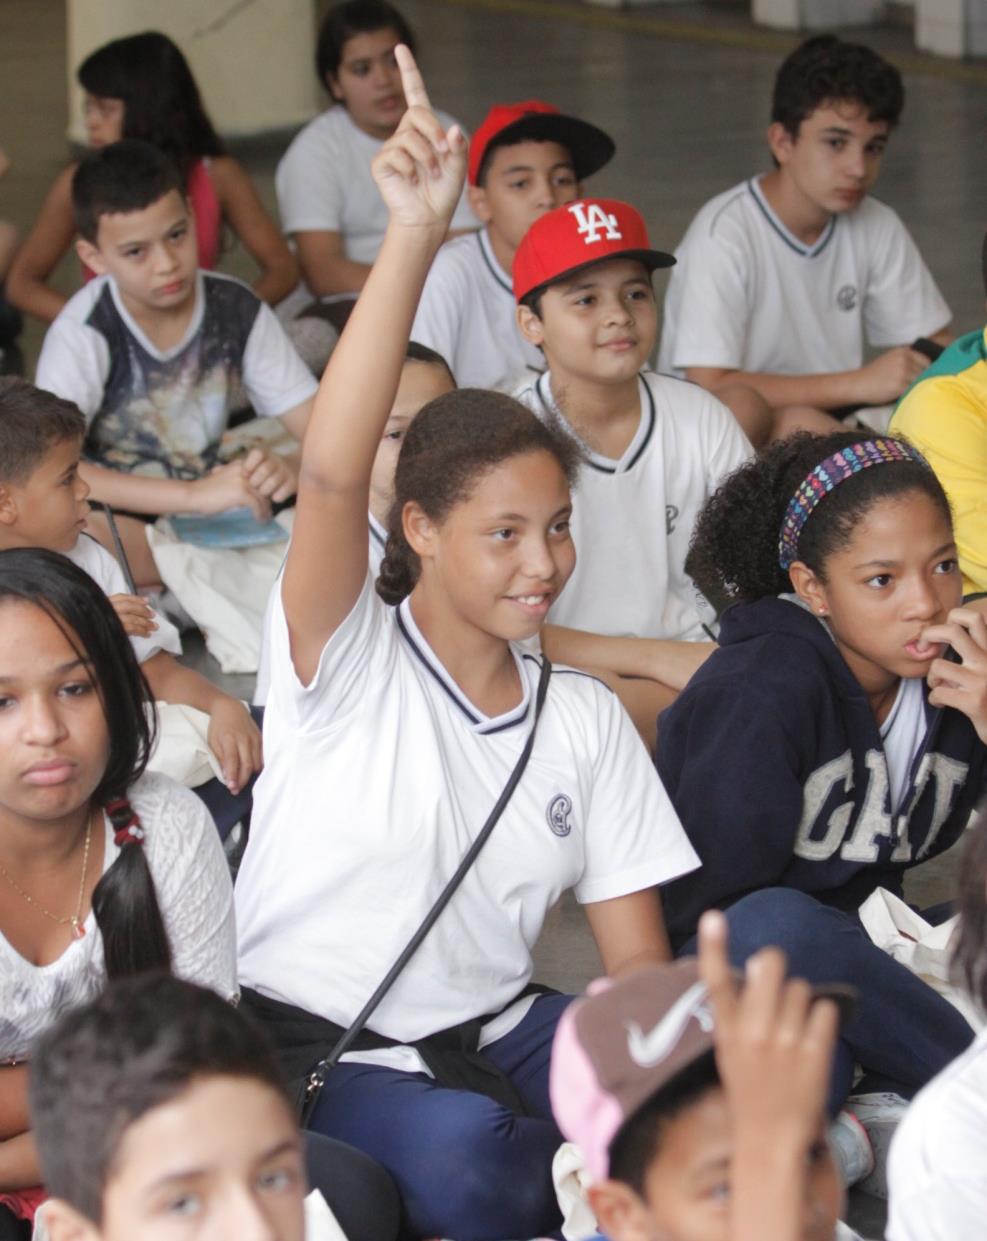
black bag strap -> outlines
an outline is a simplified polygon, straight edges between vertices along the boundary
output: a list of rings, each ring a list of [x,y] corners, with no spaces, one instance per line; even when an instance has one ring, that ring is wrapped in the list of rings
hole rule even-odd
[[[479,832],[435,902],[403,950],[355,1019],[326,1056],[316,1065],[307,1078],[302,1118],[303,1126],[315,1103],[329,1071],[349,1049],[438,919],[476,860],[511,798],[524,772],[533,749],[537,726],[547,693],[552,664],[543,653],[541,671],[537,687],[532,725],[524,747],[497,801]]]

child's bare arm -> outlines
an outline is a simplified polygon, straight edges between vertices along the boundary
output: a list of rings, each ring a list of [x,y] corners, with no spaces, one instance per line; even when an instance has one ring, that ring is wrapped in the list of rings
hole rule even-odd
[[[242,703],[220,690],[199,673],[181,664],[170,653],[159,651],[141,665],[155,700],[195,707],[211,716],[207,739],[220,763],[225,784],[234,793],[238,792],[263,765],[261,734],[249,713]]]
[[[704,915],[699,925],[699,968],[713,1007],[716,1063],[728,1102],[734,1138],[734,1156],[731,1171],[730,1241],[802,1241],[810,1149],[819,1139],[838,1026],[838,1009],[831,1000],[813,1000],[810,985],[799,979],[785,980],[785,955],[776,949],[764,949],[748,961],[743,989],[739,993],[727,954],[727,924],[724,915],[715,911]]]
[[[673,690],[681,691],[692,676],[716,648],[715,642],[691,642],[674,640],[600,635],[548,623],[541,631],[542,647],[553,661],[583,668],[601,668],[617,676],[644,678],[660,682]]]
[[[211,514],[238,507],[250,507],[257,519],[262,522],[270,517],[270,506],[267,499],[253,490],[244,472],[242,460],[235,460],[214,470],[200,479],[190,481],[156,478],[114,470],[85,461],[80,463],[79,474],[90,487],[91,498],[117,509],[138,513],[162,515],[193,512]]]
[[[467,143],[456,126],[446,135],[430,106],[426,89],[409,50],[396,48],[408,109],[397,131],[374,160],[373,175],[389,209],[390,221],[380,253],[325,372],[305,434],[294,528],[282,588],[294,666],[301,680],[310,681],[325,643],[353,607],[366,578],[368,558],[366,526],[372,465],[397,388],[414,313],[432,258],[442,242],[463,186]]]

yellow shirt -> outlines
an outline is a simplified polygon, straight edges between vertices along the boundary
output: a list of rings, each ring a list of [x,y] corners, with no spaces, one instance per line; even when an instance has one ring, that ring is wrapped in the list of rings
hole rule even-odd
[[[893,415],[889,431],[908,439],[925,455],[947,493],[952,509],[965,594],[987,592],[987,329],[967,334],[952,343],[904,395]]]

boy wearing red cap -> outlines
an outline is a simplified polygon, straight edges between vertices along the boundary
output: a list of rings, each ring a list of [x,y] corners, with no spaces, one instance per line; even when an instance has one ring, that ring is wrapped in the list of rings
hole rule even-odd
[[[604,132],[537,99],[492,107],[470,144],[468,173],[470,206],[485,228],[450,241],[441,249],[432,266],[413,325],[411,338],[439,352],[449,363],[459,385],[511,392],[528,371],[540,372],[544,364],[539,351],[522,338],[516,324],[510,273],[516,248],[532,223],[546,212],[581,195],[581,181],[607,163],[614,153],[614,143]]]
[[[542,640],[551,658],[582,666],[602,667],[647,680],[616,687],[636,721],[668,704],[707,653],[713,614],[685,572],[685,559],[697,513],[724,477],[750,456],[751,447],[729,409],[700,387],[644,369],[654,348],[658,327],[652,271],[673,265],[674,257],[652,248],[641,215],[627,203],[586,198],[558,208],[536,220],[519,247],[512,270],[518,322],[525,339],[542,350],[548,370],[516,393],[519,399],[541,417],[563,425],[586,450],[571,526],[580,557],[564,594],[553,607]],[[626,644],[626,637],[670,640],[659,644]],[[590,634],[624,642],[620,652]],[[637,705],[622,692],[633,689],[643,700]]]
[[[838,1220],[843,1204],[842,1188],[825,1135],[824,1101],[842,1003],[825,1003],[801,980],[786,981],[784,954],[769,948],[750,960],[742,991],[728,965],[722,915],[712,914],[701,940],[699,961],[688,958],[596,983],[561,1016],[554,1041],[549,1082],[553,1113],[563,1134],[581,1149],[590,1183],[587,1197],[609,1241],[851,1241],[856,1236]]]

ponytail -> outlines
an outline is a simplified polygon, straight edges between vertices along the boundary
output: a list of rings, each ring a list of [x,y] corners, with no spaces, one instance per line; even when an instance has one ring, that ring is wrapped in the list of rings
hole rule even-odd
[[[396,606],[412,592],[420,573],[420,560],[408,543],[399,522],[396,530],[392,527],[388,535],[383,558],[380,565],[379,574],[375,584],[378,595],[387,605]]]
[[[153,880],[143,847],[144,830],[136,813],[125,797],[107,802],[106,812],[114,829],[114,841],[119,849],[119,855],[97,884],[92,894],[92,907],[103,941],[106,971],[109,980],[154,970],[170,971],[171,951]]]

